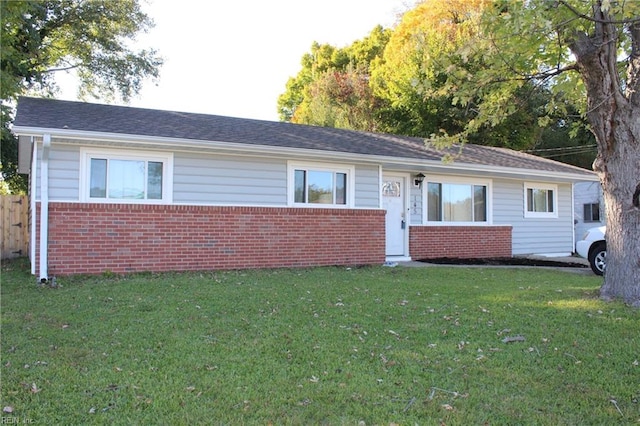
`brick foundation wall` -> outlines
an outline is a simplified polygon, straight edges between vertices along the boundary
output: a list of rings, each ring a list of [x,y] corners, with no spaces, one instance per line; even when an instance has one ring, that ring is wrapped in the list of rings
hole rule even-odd
[[[481,258],[512,257],[512,226],[411,226],[410,231],[410,253],[412,258],[417,260],[433,258]]]
[[[149,271],[172,271],[342,265],[382,264],[385,259],[385,212],[381,210],[364,210],[296,208],[182,206],[173,206],[52,202],[49,206],[49,276],[85,273],[90,274],[108,271],[118,273]],[[40,206],[38,202],[37,214],[39,218]],[[38,254],[34,260],[39,266]],[[40,238],[38,229],[35,238]]]

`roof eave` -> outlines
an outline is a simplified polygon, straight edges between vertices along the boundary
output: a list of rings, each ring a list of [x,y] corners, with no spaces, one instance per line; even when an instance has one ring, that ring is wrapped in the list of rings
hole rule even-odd
[[[86,140],[101,142],[133,143],[138,145],[175,150],[181,148],[209,150],[214,149],[235,153],[246,150],[249,145],[253,154],[287,155],[297,157],[330,158],[334,160],[393,165],[422,171],[426,169],[438,171],[444,173],[458,170],[466,173],[471,172],[509,177],[536,178],[554,179],[564,181],[597,181],[599,177],[593,172],[573,173],[531,169],[526,169],[453,162],[447,162],[412,158],[394,157],[334,151],[318,150],[277,146],[217,141],[162,137],[142,135],[72,130],[65,129],[22,126],[13,126],[13,132],[18,135],[29,136],[39,136],[48,134],[55,138]]]

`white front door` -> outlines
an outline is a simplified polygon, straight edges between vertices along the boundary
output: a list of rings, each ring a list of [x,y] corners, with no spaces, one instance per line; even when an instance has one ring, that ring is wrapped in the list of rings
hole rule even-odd
[[[386,256],[405,256],[406,238],[408,227],[406,213],[405,178],[401,176],[388,175],[384,175],[382,185],[382,199],[383,207],[386,211]]]

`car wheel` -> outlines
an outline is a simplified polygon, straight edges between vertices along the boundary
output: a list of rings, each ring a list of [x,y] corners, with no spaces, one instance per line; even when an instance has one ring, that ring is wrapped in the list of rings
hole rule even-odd
[[[606,243],[597,243],[591,250],[589,256],[589,262],[592,270],[595,274],[599,275],[603,275],[605,270],[606,264]]]

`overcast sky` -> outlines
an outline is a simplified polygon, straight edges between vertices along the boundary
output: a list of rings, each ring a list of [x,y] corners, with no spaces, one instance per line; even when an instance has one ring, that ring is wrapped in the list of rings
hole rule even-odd
[[[378,23],[389,28],[396,23],[400,15],[414,4],[415,0],[199,0],[142,0],[143,8],[156,24],[150,32],[138,38],[139,46],[156,48],[165,60],[158,85],[147,82],[140,95],[131,101],[132,106],[278,121],[277,98],[284,90],[288,78],[297,74],[301,67],[300,62],[303,54],[309,52],[313,41],[344,47],[366,36]],[[75,90],[65,89],[60,97],[64,99],[75,99]]]

